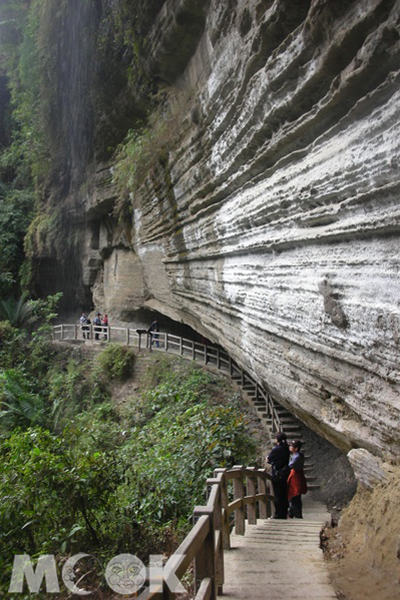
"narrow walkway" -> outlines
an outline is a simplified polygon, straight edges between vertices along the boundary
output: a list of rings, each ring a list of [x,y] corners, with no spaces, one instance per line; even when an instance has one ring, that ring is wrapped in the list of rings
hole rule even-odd
[[[223,600],[249,599],[254,600],[278,600],[284,598],[292,600],[332,600],[338,598],[329,580],[328,570],[324,562],[323,554],[320,548],[320,532],[325,523],[330,522],[330,516],[322,503],[312,500],[312,494],[303,497],[303,519],[275,520],[258,520],[257,525],[246,525],[246,536],[231,534],[231,550],[224,551],[225,569],[225,583],[223,587]]]

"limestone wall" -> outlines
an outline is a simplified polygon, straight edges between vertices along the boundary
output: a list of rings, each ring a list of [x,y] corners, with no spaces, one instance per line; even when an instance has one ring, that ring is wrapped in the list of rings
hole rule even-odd
[[[110,218],[108,236],[97,251],[103,262],[97,274],[96,293],[122,314],[134,305],[151,307],[194,328],[222,346],[300,418],[343,450],[361,446],[376,454],[400,456],[399,337],[400,302],[399,255],[400,46],[399,37],[400,2],[372,0],[345,1],[331,0],[237,0],[197,2],[167,0],[153,27],[152,48],[154,68],[174,88],[179,117],[165,157],[153,166],[140,192],[134,195],[129,236]],[[178,68],[165,71],[166,59],[173,60],[182,30],[179,10],[197,19],[185,61],[180,57]],[[93,192],[87,204],[88,218],[101,221],[109,207],[104,198],[94,200]]]

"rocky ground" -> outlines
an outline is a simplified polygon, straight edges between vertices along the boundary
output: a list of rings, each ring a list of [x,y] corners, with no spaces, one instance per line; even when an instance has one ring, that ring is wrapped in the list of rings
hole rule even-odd
[[[388,482],[384,485],[377,485],[373,491],[360,489],[343,513],[337,528],[330,528],[324,532],[324,547],[334,585],[340,600],[393,600],[399,597],[400,590],[400,466],[388,466]]]

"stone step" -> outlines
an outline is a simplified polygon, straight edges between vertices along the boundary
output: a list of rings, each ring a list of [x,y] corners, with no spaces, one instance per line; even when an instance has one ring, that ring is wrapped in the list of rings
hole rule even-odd
[[[286,431],[286,429],[293,430],[301,430],[301,426],[295,422],[291,422],[287,421],[283,422],[281,420],[283,431]],[[272,420],[268,417],[268,413],[262,413],[262,415],[261,416],[271,424]]]
[[[330,516],[323,505],[312,501],[309,495],[305,495],[303,503],[303,519],[273,520],[258,520],[256,525],[246,525],[245,536],[231,535],[231,550],[224,551],[225,579],[221,600],[236,600],[240,598],[251,598],[251,600],[264,600],[268,598],[281,598],[317,600],[334,600],[336,595],[330,583],[328,569],[323,557],[323,553],[320,547],[320,531],[330,520]]]
[[[286,433],[288,442],[292,441],[290,440],[295,440],[297,439],[301,441],[301,436],[299,436],[299,432],[293,431],[288,431],[284,430],[284,433]],[[272,435],[271,440],[271,442],[274,446],[275,440],[275,435]]]
[[[293,416],[289,415],[282,415],[278,413],[277,412],[279,420],[282,422],[291,422],[296,423],[298,422]]]
[[[293,439],[301,439],[302,431],[302,426],[298,419],[295,417],[285,409],[275,404],[274,408],[277,412],[281,421],[283,430],[287,434],[288,440]],[[253,404],[259,416],[259,420],[266,428],[270,432],[271,448],[274,446],[275,440],[275,432],[272,432],[272,420],[269,416],[266,410],[266,403],[261,400],[253,400]],[[314,473],[314,463],[309,459],[311,459],[310,455],[305,454],[306,463],[304,469],[310,492],[320,488],[317,477]]]

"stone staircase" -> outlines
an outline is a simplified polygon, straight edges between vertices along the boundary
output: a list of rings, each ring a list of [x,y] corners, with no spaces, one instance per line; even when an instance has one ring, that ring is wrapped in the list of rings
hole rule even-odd
[[[292,600],[335,600],[337,596],[331,583],[327,566],[320,544],[320,531],[330,520],[330,515],[323,504],[314,500],[307,495],[304,499],[303,508],[304,519],[272,520],[259,520],[253,525],[246,524],[246,535],[231,534],[231,542],[230,549],[224,552],[224,562],[225,582],[220,600],[236,600],[240,598],[251,598],[251,600],[261,600],[286,598]]]
[[[275,442],[275,432],[272,425],[272,420],[268,414],[265,400],[257,396],[256,386],[250,382],[246,382],[244,385],[240,385],[240,380],[236,377],[236,382],[242,390],[248,401],[253,405],[257,412],[259,420],[264,427],[269,438],[271,450]],[[282,427],[282,431],[286,434],[289,441],[294,439],[303,441],[302,429],[304,426],[297,418],[280,405],[274,402],[274,407],[279,417]],[[314,464],[311,457],[305,450],[305,466],[304,470],[306,477],[309,491],[319,489],[319,485],[314,470]]]

